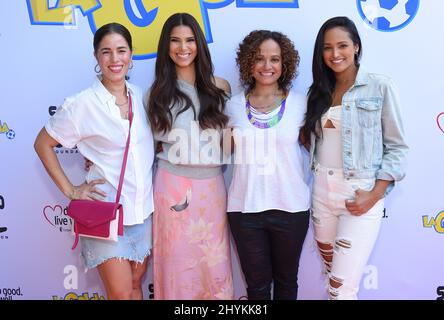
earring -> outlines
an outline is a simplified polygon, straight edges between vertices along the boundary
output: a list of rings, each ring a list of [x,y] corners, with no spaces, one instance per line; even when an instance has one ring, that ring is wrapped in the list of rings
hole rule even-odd
[[[100,73],[101,71],[100,67],[97,63],[94,69],[94,70],[96,73]]]
[[[132,60],[128,69],[130,70],[133,69],[133,63]]]

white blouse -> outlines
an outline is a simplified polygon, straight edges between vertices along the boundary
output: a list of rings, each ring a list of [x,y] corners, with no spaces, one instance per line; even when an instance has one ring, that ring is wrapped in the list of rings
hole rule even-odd
[[[91,87],[67,99],[45,126],[46,132],[65,147],[70,148],[77,146],[80,153],[94,163],[86,175],[86,182],[96,179],[105,179],[107,183],[96,186],[108,194],[104,201],[115,201],[126,143],[128,135],[129,121],[121,118],[120,111],[115,102],[115,97],[104,87],[98,77]],[[126,86],[132,98],[133,120],[131,131],[131,138],[123,186],[120,201],[123,206],[124,214],[124,225],[141,224],[153,211],[153,201],[152,168],[154,156],[154,150],[153,135],[148,123],[142,100],[142,92],[138,87],[126,82]]]
[[[307,174],[304,170],[302,149],[298,142],[299,131],[303,123],[306,110],[306,100],[304,96],[290,92],[286,101],[286,108],[280,121],[271,128],[263,129],[257,128],[249,121],[246,111],[246,100],[243,92],[235,96],[227,103],[226,114],[230,117],[228,126],[233,128],[233,132],[235,143],[235,152],[232,158],[234,163],[233,176],[228,193],[227,212],[245,212],[254,213],[273,209],[291,212],[305,211],[309,209],[310,203],[310,190],[305,180]]]

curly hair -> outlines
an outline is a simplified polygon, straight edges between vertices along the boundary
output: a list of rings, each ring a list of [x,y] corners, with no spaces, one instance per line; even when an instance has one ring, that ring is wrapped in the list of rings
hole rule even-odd
[[[282,74],[278,80],[278,85],[280,89],[287,92],[291,87],[292,81],[297,75],[297,68],[299,64],[300,58],[298,51],[296,50],[292,41],[285,35],[279,32],[264,30],[255,30],[250,32],[238,46],[236,62],[239,69],[240,81],[245,90],[249,92],[255,88],[255,80],[252,74],[252,70],[253,66],[256,62],[257,55],[260,53],[259,48],[264,41],[270,39],[274,40],[280,47],[282,60]]]

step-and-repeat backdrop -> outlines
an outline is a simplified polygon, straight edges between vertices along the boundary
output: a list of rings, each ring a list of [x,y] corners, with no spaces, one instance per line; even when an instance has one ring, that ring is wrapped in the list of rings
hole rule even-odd
[[[95,77],[92,43],[93,33],[99,26],[114,21],[122,23],[130,29],[134,38],[135,60],[130,80],[146,90],[151,84],[160,30],[167,17],[176,12],[189,12],[198,19],[205,31],[217,74],[231,82],[234,94],[240,91],[235,60],[235,51],[239,42],[253,29],[270,29],[284,32],[293,40],[301,55],[299,75],[293,86],[298,91],[305,94],[311,80],[311,60],[314,41],[319,28],[326,19],[339,15],[346,15],[356,22],[363,40],[363,62],[370,70],[390,75],[399,87],[408,142],[411,148],[407,176],[388,197],[380,236],[363,275],[360,294],[360,299],[444,299],[444,259],[441,251],[444,237],[444,205],[442,184],[444,179],[444,100],[442,20],[444,12],[444,2],[432,0],[308,0],[280,1],[226,0],[69,0],[0,0],[0,55],[1,59],[0,126],[0,299],[104,299],[105,292],[95,269],[86,272],[78,250],[71,251],[71,224],[66,214],[67,201],[48,177],[33,149],[33,143],[37,133],[66,97],[89,86]],[[326,299],[320,262],[310,228],[304,247],[300,268],[300,299]],[[71,180],[79,184],[84,177],[83,160],[77,150],[60,147],[55,150]],[[245,299],[245,287],[236,252],[233,248],[233,260],[236,298]],[[150,264],[143,288],[146,300],[153,298],[152,269]],[[229,169],[226,174],[227,182],[230,178]]]

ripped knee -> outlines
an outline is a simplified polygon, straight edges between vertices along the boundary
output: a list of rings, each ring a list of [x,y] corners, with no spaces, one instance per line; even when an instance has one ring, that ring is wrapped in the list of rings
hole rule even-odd
[[[343,285],[344,281],[344,279],[334,276],[331,275],[329,278],[329,287],[328,291],[330,300],[337,300],[337,299],[339,295],[339,291],[338,289]]]
[[[333,258],[333,245],[329,243],[325,243],[317,241],[318,246],[320,253],[326,268],[326,271],[329,272],[331,271],[331,265]]]
[[[324,251],[328,251],[333,250],[333,247],[331,243],[326,243],[318,241],[317,240],[317,244],[320,250]]]
[[[335,241],[335,245],[338,249],[338,247],[345,249],[350,249],[352,246],[352,242],[350,240],[346,239],[338,239]]]

